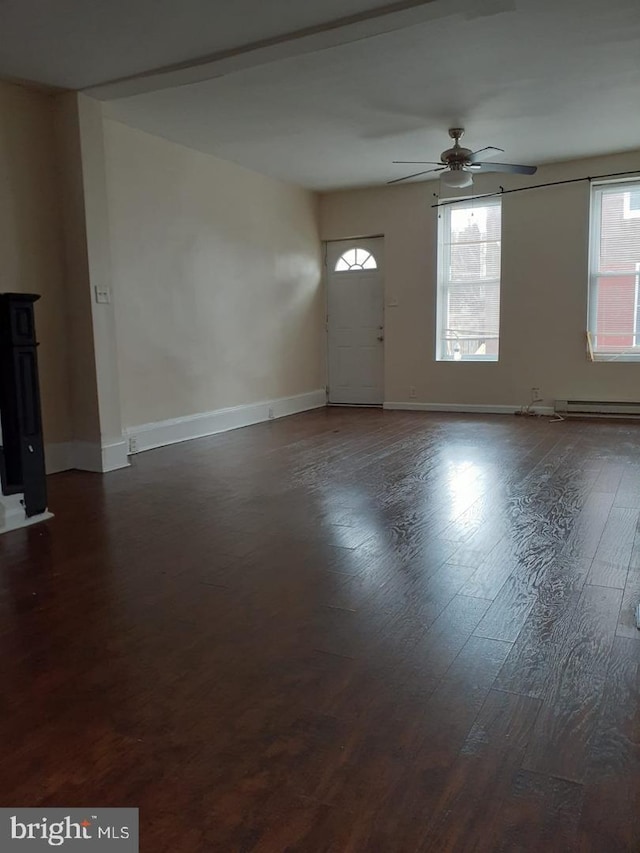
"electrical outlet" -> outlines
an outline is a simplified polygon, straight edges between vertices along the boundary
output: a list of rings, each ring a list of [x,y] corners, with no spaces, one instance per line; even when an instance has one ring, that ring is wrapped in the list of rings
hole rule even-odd
[[[128,440],[128,450],[129,454],[134,454],[138,453],[138,440],[136,436],[130,436]]]
[[[531,401],[533,402],[538,401],[542,399],[541,388],[535,386],[531,388]]]
[[[412,398],[416,398],[417,395],[415,386],[410,386],[409,389],[409,397]]]
[[[111,301],[111,292],[109,287],[95,286],[95,297],[96,303],[103,304],[109,304]]]
[[[274,411],[272,407],[269,407],[268,412],[268,418],[270,419],[274,419]]]

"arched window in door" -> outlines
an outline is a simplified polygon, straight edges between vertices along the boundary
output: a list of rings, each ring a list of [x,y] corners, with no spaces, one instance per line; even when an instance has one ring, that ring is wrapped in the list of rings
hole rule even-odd
[[[345,251],[338,260],[335,267],[335,272],[344,271],[353,271],[377,269],[377,263],[372,253],[363,248],[353,248]]]

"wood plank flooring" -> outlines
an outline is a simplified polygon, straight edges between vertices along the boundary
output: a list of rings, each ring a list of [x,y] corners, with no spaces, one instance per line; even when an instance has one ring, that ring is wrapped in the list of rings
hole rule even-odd
[[[640,851],[640,634],[633,624],[633,608],[640,598],[640,428],[636,424],[327,409],[142,454],[127,469],[104,476],[70,472],[49,478],[53,521],[0,537],[0,644],[2,671],[0,710],[0,806],[138,806],[143,853],[493,853],[497,851]]]

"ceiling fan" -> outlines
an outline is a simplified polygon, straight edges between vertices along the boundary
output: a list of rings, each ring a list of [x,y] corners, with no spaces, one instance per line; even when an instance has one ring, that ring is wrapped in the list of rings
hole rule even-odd
[[[454,140],[453,146],[443,151],[439,162],[431,161],[392,161],[396,164],[415,164],[432,165],[436,167],[401,177],[387,182],[393,184],[426,174],[434,172],[442,172],[441,179],[446,186],[457,188],[466,187],[472,185],[472,173],[479,172],[500,172],[531,175],[537,171],[537,167],[531,166],[481,161],[479,156],[486,152],[503,152],[504,149],[490,146],[474,151],[460,145],[460,140],[464,133],[464,128],[450,128],[448,132],[450,137]]]

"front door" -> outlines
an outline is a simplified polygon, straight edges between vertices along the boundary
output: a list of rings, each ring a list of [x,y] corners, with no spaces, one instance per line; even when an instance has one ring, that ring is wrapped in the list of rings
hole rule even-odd
[[[381,405],[384,399],[383,377],[384,373],[384,298],[383,272],[383,238],[327,243],[329,402],[342,404]]]

